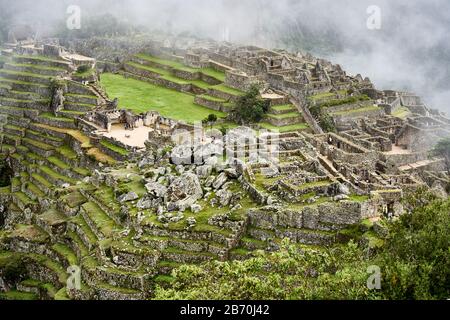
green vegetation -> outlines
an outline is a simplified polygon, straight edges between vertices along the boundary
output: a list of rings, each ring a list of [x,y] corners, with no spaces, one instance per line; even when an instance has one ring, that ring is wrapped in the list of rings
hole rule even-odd
[[[151,110],[158,111],[161,115],[178,120],[183,120],[189,123],[200,121],[212,113],[221,118],[225,117],[225,113],[213,111],[207,108],[199,106],[194,103],[194,96],[154,85],[137,80],[124,78],[123,76],[111,74],[103,74],[101,78],[101,82],[110,97],[118,97],[120,107],[130,109],[137,113],[146,112]]]
[[[264,100],[260,98],[259,90],[257,86],[252,86],[244,95],[239,97],[235,107],[229,114],[229,118],[237,123],[242,124],[242,125],[260,122],[269,109],[269,102]]]
[[[284,239],[280,252],[271,253],[259,251],[246,261],[208,262],[200,266],[184,265],[172,271],[172,280],[168,285],[156,287],[155,299],[241,299],[245,300],[260,299],[390,299],[447,299],[450,294],[450,253],[448,245],[450,241],[450,200],[439,199],[432,195],[420,191],[407,199],[407,205],[414,209],[412,214],[406,214],[391,222],[385,221],[386,234],[383,239],[373,229],[362,236],[369,240],[370,251],[352,241],[345,245],[340,245],[320,250],[304,247],[302,251]],[[368,266],[379,266],[381,270],[381,290],[370,290],[367,285],[368,277],[374,273],[369,271]],[[237,249],[236,254],[246,254],[245,250]],[[365,228],[372,228],[372,224],[365,224]]]
[[[341,99],[336,99],[330,100],[326,102],[320,104],[320,106],[325,108],[328,107],[337,106],[341,105],[348,104],[356,103],[362,101],[367,101],[372,100],[366,95],[361,95],[357,96],[353,96]]]
[[[333,119],[326,110],[326,109],[316,105],[310,107],[310,111],[312,115],[316,120],[324,131],[329,132],[336,132],[336,128]]]
[[[369,107],[365,107],[356,109],[347,110],[343,111],[333,112],[332,115],[349,115],[357,113],[361,113],[373,111],[381,110],[381,108],[377,106],[367,106]]]
[[[101,139],[100,144],[106,148],[111,150],[123,156],[127,156],[129,153],[129,151],[122,147],[116,145],[106,140],[102,140]]]

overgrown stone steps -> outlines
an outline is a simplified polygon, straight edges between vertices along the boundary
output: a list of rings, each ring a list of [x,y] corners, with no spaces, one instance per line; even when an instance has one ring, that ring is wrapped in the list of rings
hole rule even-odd
[[[33,279],[26,279],[17,284],[17,289],[21,291],[34,294],[42,300],[47,300],[54,299],[55,295],[56,295],[57,291],[54,285],[50,283],[45,283],[41,281]]]
[[[63,139],[40,132],[28,129],[25,136],[30,139],[33,140],[41,142],[52,146],[56,148],[60,147],[64,144],[64,140]]]
[[[41,175],[37,173],[32,173],[30,177],[30,179],[37,187],[48,195],[51,195],[55,186],[54,184]]]
[[[57,112],[57,115],[62,117],[64,118],[68,118],[75,119],[79,117],[81,117],[86,113],[84,112],[75,111],[69,110],[62,110]]]
[[[30,150],[35,153],[45,158],[49,157],[53,154],[54,150],[54,146],[38,141],[28,138],[23,138],[22,140],[22,144]]]
[[[25,128],[10,124],[6,125],[3,128],[4,133],[21,137],[24,137],[25,135]]]
[[[2,69],[0,69],[0,76],[4,78],[14,80],[26,82],[30,83],[34,83],[43,85],[48,86],[51,84],[51,77],[38,75],[38,74],[24,72],[20,72]]]
[[[79,262],[81,259],[89,254],[89,251],[85,244],[84,244],[82,240],[76,232],[70,230],[66,232],[66,237],[67,241],[75,254]]]
[[[79,214],[71,219],[71,225],[69,225],[69,230],[74,231],[79,237],[85,246],[89,251],[95,249],[99,239],[87,223],[84,218],[82,214]]]
[[[146,294],[141,291],[113,286],[107,283],[101,283],[97,282],[95,285],[96,289],[96,294],[100,300],[142,300],[146,298]]]
[[[115,232],[119,231],[120,227],[94,202],[88,202],[83,204],[80,211],[84,219],[91,229],[99,239],[110,238]]]
[[[2,133],[4,134],[0,134],[0,135],[2,138],[3,143],[16,147],[20,145],[22,137],[12,134]]]
[[[73,103],[67,102],[64,104],[64,108],[67,112],[68,111],[80,112],[85,113],[93,111],[96,107],[96,105],[87,104],[77,103]]]
[[[0,105],[8,107],[12,107],[17,108],[35,110],[41,111],[43,110],[47,110],[49,101],[45,100],[19,100],[6,97],[0,97]]]
[[[59,261],[63,266],[67,268],[70,266],[79,265],[79,261],[76,254],[70,247],[65,244],[61,243],[57,243],[52,246],[52,250],[56,253],[59,259]]]
[[[43,76],[54,77],[59,76],[65,73],[66,71],[65,69],[56,67],[51,67],[40,65],[34,64],[20,63],[22,64],[16,63],[7,63],[4,65],[4,69],[12,71],[20,72],[29,73],[35,74]]]
[[[70,62],[66,61],[53,59],[48,57],[42,56],[32,55],[34,56],[28,55],[14,55],[12,60],[16,63],[21,64],[26,64],[37,65],[41,67],[60,68],[65,70],[69,70],[70,66]]]
[[[37,93],[33,92],[23,91],[13,90],[9,90],[8,92],[2,95],[6,98],[8,98],[18,100],[33,100],[31,101],[40,100],[45,100],[43,96]]]
[[[38,116],[38,122],[51,126],[62,128],[77,129],[77,128],[74,122],[74,119],[63,117],[59,117],[61,116],[55,117],[53,114],[49,113],[44,113]]]
[[[31,82],[22,81],[6,78],[0,76],[0,84],[6,85],[9,86],[12,90],[17,91],[32,92],[41,95],[48,95],[50,94],[50,90],[48,86],[37,83]]]
[[[22,211],[26,209],[25,208],[34,206],[35,204],[36,206],[36,202],[29,197],[24,193],[20,191],[19,192],[15,192],[11,194],[13,203],[17,205]]]
[[[28,128],[29,125],[31,121],[30,119],[22,117],[18,117],[9,115],[8,114],[7,119],[8,124],[16,126],[23,128]]]
[[[180,263],[196,264],[211,260],[217,257],[209,252],[195,252],[184,250],[174,247],[167,247],[161,251],[162,259],[166,261],[172,261]]]
[[[34,201],[36,201],[45,197],[45,192],[43,191],[37,186],[32,182],[29,181],[25,183],[23,187],[23,191],[28,197]]]
[[[66,103],[78,104],[91,106],[94,107],[98,104],[98,97],[94,95],[88,95],[74,94],[70,93],[65,95],[66,101]]]
[[[64,176],[51,169],[50,167],[46,166],[40,166],[38,169],[41,175],[47,180],[57,186],[61,187],[67,184],[72,185],[76,184],[76,180],[66,176]]]
[[[169,236],[142,236],[138,241],[152,248],[159,250],[163,250],[166,248],[173,248],[181,250],[186,250],[191,252],[204,253],[210,253],[217,257],[218,255],[226,249],[225,245],[211,240],[195,240],[185,239]]]

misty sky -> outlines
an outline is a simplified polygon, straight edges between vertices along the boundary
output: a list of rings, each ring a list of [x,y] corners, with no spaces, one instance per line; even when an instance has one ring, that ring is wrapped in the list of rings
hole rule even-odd
[[[66,16],[67,5],[80,4],[83,16],[110,12],[121,19],[153,29],[169,30],[174,33],[188,31],[199,36],[222,40],[224,28],[229,30],[229,40],[241,43],[249,43],[269,47],[296,49],[305,48],[342,65],[352,74],[360,73],[371,78],[379,89],[388,88],[413,91],[422,96],[430,106],[450,112],[450,18],[450,1],[444,0],[280,0],[84,0],[0,0],[0,9],[10,14],[17,23],[27,22],[31,24],[40,25],[42,29],[51,27]],[[369,16],[366,12],[369,5],[377,5],[381,10],[381,30],[369,30],[365,24]]]

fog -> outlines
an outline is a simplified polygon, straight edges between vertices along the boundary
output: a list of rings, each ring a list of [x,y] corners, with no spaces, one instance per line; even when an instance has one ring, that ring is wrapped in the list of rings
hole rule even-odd
[[[39,27],[42,33],[50,32],[56,25],[68,17],[66,10],[69,5],[80,5],[83,20],[86,16],[110,13],[122,20],[154,30],[164,30],[174,34],[188,32],[197,36],[276,48],[287,48],[293,51],[303,49],[340,64],[351,74],[359,73],[370,78],[379,89],[395,89],[412,91],[422,96],[429,106],[450,112],[449,100],[450,96],[450,44],[448,40],[450,31],[450,0],[398,0],[394,1],[384,0],[276,0],[84,0],[0,0],[0,14],[8,15],[8,23],[28,23]],[[366,11],[371,4],[380,7],[381,28],[374,30],[367,29],[369,15]]]

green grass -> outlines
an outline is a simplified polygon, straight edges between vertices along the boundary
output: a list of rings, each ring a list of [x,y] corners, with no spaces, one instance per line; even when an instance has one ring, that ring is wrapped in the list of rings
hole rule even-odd
[[[213,86],[210,88],[227,93],[232,95],[239,96],[244,94],[245,93],[241,91],[227,86],[225,84],[221,84],[219,85]]]
[[[52,157],[47,158],[48,161],[58,167],[64,170],[70,169],[70,166],[65,163],[58,158],[52,156]]]
[[[290,110],[295,111],[296,109],[294,105],[290,104],[284,104],[286,105],[281,105],[273,106],[270,108],[276,111],[283,111]]]
[[[39,167],[42,172],[56,180],[62,181],[73,185],[77,182],[73,179],[66,176],[64,176],[54,171],[48,167],[46,166],[41,166]]]
[[[24,68],[29,68],[39,70],[44,70],[61,71],[65,71],[65,69],[58,67],[54,67],[38,65],[28,64],[9,63],[9,65],[11,65],[15,67]]]
[[[53,186],[54,185],[41,176],[35,173],[32,173],[32,177],[41,184],[48,188],[52,188]]]
[[[55,117],[53,114],[49,113],[43,113],[39,116],[42,118],[44,118],[52,120],[68,122],[72,122],[73,124],[73,119],[63,117],[57,116],[59,117]]]
[[[21,76],[32,77],[37,78],[48,79],[52,78],[49,76],[45,76],[29,72],[21,72],[13,71],[2,69],[1,68],[0,72],[12,75]]]
[[[224,82],[225,80],[225,73],[220,71],[218,71],[212,68],[202,68],[204,69],[199,69],[200,72],[206,75],[214,78],[220,81]]]
[[[22,141],[34,146],[40,149],[47,151],[53,150],[54,148],[53,146],[43,143],[39,141],[34,140],[27,138],[23,138]]]
[[[180,70],[190,72],[198,72],[199,70],[197,69],[188,67],[179,62],[176,61],[159,58],[145,54],[136,54],[136,57],[148,61],[160,64],[161,65],[167,66]]]
[[[40,61],[53,62],[60,63],[65,61],[60,60],[52,59],[48,57],[39,55],[15,55],[14,58],[23,58]]]
[[[381,110],[381,108],[377,106],[368,106],[370,107],[358,108],[360,109],[355,109],[344,111],[342,111],[331,113],[333,115],[349,115],[361,113],[373,111]]]
[[[101,140],[100,143],[103,146],[121,155],[125,156],[129,155],[129,151],[106,140]]]
[[[117,229],[117,226],[113,220],[96,204],[92,202],[86,202],[82,207],[85,211],[89,217],[95,224],[99,229],[105,237],[111,237],[114,230]]]
[[[119,106],[122,108],[127,108],[137,113],[147,112],[151,110],[159,112],[163,116],[177,120],[183,120],[188,123],[192,123],[203,120],[210,114],[214,114],[221,118],[225,117],[224,113],[215,111],[195,104],[193,95],[187,94],[133,79],[127,79],[121,75],[107,74],[102,74],[101,82],[110,98],[119,97]]]
[[[66,245],[59,243],[58,243],[52,246],[52,248],[53,250],[62,256],[68,261],[69,265],[76,265],[78,264],[78,260],[73,250]]]
[[[77,159],[77,153],[70,147],[66,145],[65,145],[56,149],[56,151],[66,158],[69,159]]]
[[[13,291],[3,292],[5,293],[0,293],[0,300],[38,300],[38,296],[36,294],[32,293],[16,291],[17,290],[11,290]]]
[[[270,124],[268,123],[260,123],[260,126],[265,129],[269,130],[273,130],[278,131],[281,133],[295,131],[304,130],[310,127],[305,123],[300,123],[291,125],[278,127]]]

